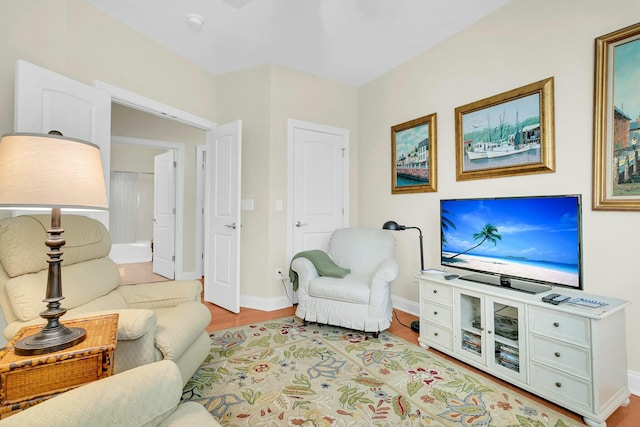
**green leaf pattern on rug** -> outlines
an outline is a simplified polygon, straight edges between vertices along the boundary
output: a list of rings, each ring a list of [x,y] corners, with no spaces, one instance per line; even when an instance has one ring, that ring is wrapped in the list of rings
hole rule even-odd
[[[372,400],[366,397],[366,392],[361,391],[356,387],[352,387],[348,385],[338,388],[338,390],[341,394],[339,398],[340,404],[344,407],[351,409],[353,409],[359,404],[366,404],[373,403]]]
[[[581,424],[471,371],[463,366],[451,363],[437,354],[406,342],[388,333],[381,333],[377,340],[368,334],[331,326],[313,324],[303,325],[299,319],[291,317],[212,333],[210,356],[183,389],[183,399],[198,402],[207,408],[224,427],[274,426],[361,427],[405,426],[526,427],[573,427]]]
[[[283,354],[285,358],[293,357],[297,359],[310,359],[317,358],[326,359],[330,357],[336,353],[327,348],[309,348],[299,347],[294,345],[285,350]]]
[[[453,373],[454,380],[448,382],[444,384],[444,387],[450,388],[456,391],[467,393],[478,393],[493,392],[495,388],[489,387],[485,384],[481,382],[479,377],[475,377],[467,374],[461,373]]]

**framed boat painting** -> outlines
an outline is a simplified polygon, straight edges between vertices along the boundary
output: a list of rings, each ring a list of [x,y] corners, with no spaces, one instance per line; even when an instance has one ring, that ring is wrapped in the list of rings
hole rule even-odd
[[[436,167],[437,163],[436,150],[436,113],[396,125],[391,127],[391,168],[392,194],[398,194],[428,192],[436,192]]]
[[[455,109],[456,159],[456,177],[457,181],[553,172],[555,171],[553,76],[546,79],[503,93],[459,107]]]
[[[639,23],[596,38],[595,43],[594,141],[593,174],[593,210],[639,211],[640,207],[640,81],[640,23]]]

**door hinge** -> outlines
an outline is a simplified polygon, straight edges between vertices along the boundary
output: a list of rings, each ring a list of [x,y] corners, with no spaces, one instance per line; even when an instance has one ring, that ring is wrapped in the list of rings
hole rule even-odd
[[[175,255],[172,255],[172,261],[175,262]]]
[[[173,208],[172,211],[172,212],[175,216],[176,212],[176,208]]]
[[[176,168],[177,168],[177,161],[174,161],[173,163],[173,167]]]

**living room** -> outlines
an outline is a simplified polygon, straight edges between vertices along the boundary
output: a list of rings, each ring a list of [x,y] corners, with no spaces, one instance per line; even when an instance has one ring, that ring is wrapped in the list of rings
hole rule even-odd
[[[274,268],[286,265],[286,212],[271,209],[276,200],[286,200],[286,120],[292,118],[344,128],[350,130],[350,225],[379,227],[387,220],[420,227],[425,235],[425,266],[439,267],[439,199],[462,197],[563,194],[583,194],[583,284],[587,292],[640,302],[640,294],[627,267],[635,265],[635,212],[592,211],[593,120],[594,100],[594,38],[636,23],[640,5],[634,0],[513,1],[471,27],[363,86],[352,87],[270,63],[217,77],[145,38],[81,0],[26,0],[9,4],[0,18],[2,25],[0,72],[0,134],[13,132],[13,95],[15,62],[20,58],[90,85],[95,80],[105,81],[218,123],[242,118],[244,165],[242,197],[255,199],[255,210],[243,213],[241,294],[258,301],[284,297],[281,283],[272,279]],[[456,181],[454,108],[550,77],[554,77],[556,167],[553,173],[464,181]],[[438,168],[437,192],[429,193],[392,195],[390,189],[391,165],[390,126],[437,112]],[[401,274],[391,288],[395,307],[408,312],[418,313],[418,288],[413,276],[419,266],[416,235],[408,232],[395,234]],[[627,356],[630,388],[635,395],[640,394],[640,346],[632,327],[640,322],[640,313],[632,307],[627,312]]]

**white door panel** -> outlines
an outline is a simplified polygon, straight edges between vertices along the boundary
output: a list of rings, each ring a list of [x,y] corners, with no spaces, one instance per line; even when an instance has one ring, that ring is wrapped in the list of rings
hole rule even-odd
[[[334,230],[348,225],[348,131],[315,124],[290,120],[289,126],[290,152],[290,204],[291,208],[290,223],[291,246],[290,257],[299,252],[312,249],[326,250],[330,236]]]
[[[240,291],[239,287],[240,265],[240,191],[241,161],[241,121],[236,121],[213,129],[211,140],[207,141],[206,159],[205,230],[205,257],[204,272],[205,280],[204,299],[238,314],[240,310]]]
[[[154,212],[153,235],[154,242],[153,265],[153,272],[170,279],[175,277],[175,218],[176,214],[175,203],[175,150],[170,150],[165,153],[154,157]]]
[[[107,92],[55,73],[22,60],[16,62],[14,131],[21,132],[47,133],[51,130],[58,130],[66,136],[92,142],[100,147],[106,190],[109,195],[111,95]],[[100,220],[108,229],[109,223],[108,211],[86,214]]]

